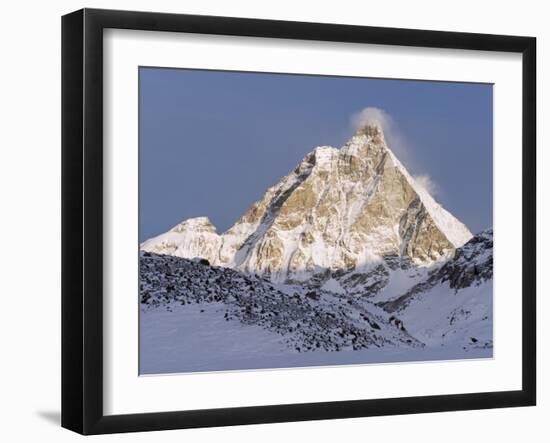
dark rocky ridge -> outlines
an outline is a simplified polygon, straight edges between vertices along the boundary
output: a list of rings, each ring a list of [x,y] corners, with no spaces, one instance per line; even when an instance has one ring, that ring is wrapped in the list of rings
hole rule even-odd
[[[493,230],[489,229],[476,235],[462,247],[456,250],[454,256],[438,269],[432,272],[426,280],[417,284],[405,293],[389,301],[377,304],[388,312],[396,312],[403,309],[416,297],[437,285],[448,282],[450,288],[457,293],[462,289],[490,280],[493,276]]]
[[[300,352],[317,350],[334,351],[388,346],[411,347],[423,347],[422,343],[409,335],[404,326],[372,304],[351,296],[338,295],[319,289],[314,291],[297,288],[295,292],[291,294],[280,291],[269,281],[253,275],[248,275],[226,268],[212,266],[203,262],[146,252],[140,252],[140,298],[142,309],[171,309],[172,304],[186,304],[223,302],[226,310],[224,316],[227,321],[237,321],[247,324],[257,325],[280,334],[290,348]]]

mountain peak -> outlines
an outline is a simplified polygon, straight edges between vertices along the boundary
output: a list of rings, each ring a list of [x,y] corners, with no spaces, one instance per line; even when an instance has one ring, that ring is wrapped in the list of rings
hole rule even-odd
[[[187,219],[175,226],[169,231],[176,232],[180,233],[189,231],[198,232],[204,232],[217,233],[216,227],[212,223],[208,217],[204,216],[199,216],[201,217],[196,217]]]
[[[377,120],[371,120],[365,123],[358,127],[355,133],[356,136],[366,135],[372,138],[372,139],[379,138],[383,139],[384,135],[384,131],[383,126],[381,122]]]
[[[256,274],[265,275],[275,281],[297,281],[328,271],[346,271],[368,267],[388,256],[397,256],[423,265],[449,258],[455,250],[473,237],[468,228],[438,204],[425,189],[416,182],[386,144],[382,124],[377,121],[370,121],[358,129],[355,135],[340,149],[328,146],[319,146],[305,156],[296,168],[268,190],[229,230],[219,236],[207,216],[186,220],[175,227],[168,233],[144,243],[141,249],[184,257],[204,257],[214,264]]]

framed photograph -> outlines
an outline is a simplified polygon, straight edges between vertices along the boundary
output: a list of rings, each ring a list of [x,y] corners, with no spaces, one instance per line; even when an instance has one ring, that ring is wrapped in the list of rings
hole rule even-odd
[[[83,9],[62,18],[62,253],[62,426],[83,434],[92,434],[523,406],[536,403],[536,284],[535,77],[536,43],[535,38],[217,17]]]

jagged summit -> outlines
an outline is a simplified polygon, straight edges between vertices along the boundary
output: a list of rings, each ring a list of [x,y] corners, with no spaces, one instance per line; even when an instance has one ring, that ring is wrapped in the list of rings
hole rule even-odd
[[[207,259],[211,262],[215,262],[218,256],[218,252],[221,244],[221,238],[216,231],[215,227],[207,217],[197,217],[185,220],[175,226],[167,232],[158,236],[145,241],[141,244],[140,249],[151,252],[168,255],[190,258],[198,257]]]
[[[171,229],[170,232],[177,232],[179,233],[188,231],[201,232],[206,232],[217,233],[216,228],[211,222],[208,217],[202,216],[188,219],[183,221]]]
[[[360,136],[362,135],[370,137],[373,139],[379,138],[383,139],[380,141],[383,141],[384,137],[384,133],[383,126],[381,122],[377,120],[372,120],[363,124],[358,127],[355,133],[356,136]]]
[[[205,216],[184,221],[167,233],[146,241],[140,246],[143,250],[187,258],[202,257],[217,265],[233,268],[241,271],[269,276],[274,281],[300,281],[327,270],[348,271],[369,266],[388,256],[399,256],[420,264],[429,263],[451,256],[455,249],[468,241],[473,236],[464,225],[438,204],[424,188],[418,185],[387,145],[381,123],[371,122],[360,127],[348,142],[339,149],[329,146],[319,146],[305,156],[295,169],[266,191],[262,199],[254,203],[236,223],[222,235],[218,235],[215,228]]]

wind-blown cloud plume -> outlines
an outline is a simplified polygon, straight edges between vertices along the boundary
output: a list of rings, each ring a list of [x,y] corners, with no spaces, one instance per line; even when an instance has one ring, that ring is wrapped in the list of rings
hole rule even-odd
[[[367,107],[352,115],[350,123],[355,132],[364,125],[377,123],[382,127],[387,144],[392,151],[407,168],[412,171],[416,171],[419,169],[416,164],[414,157],[414,151],[405,139],[391,115],[381,108],[375,107]],[[416,183],[434,197],[441,193],[440,187],[429,174],[423,173],[414,176]]]
[[[439,186],[437,184],[430,176],[426,174],[418,175],[413,177],[416,183],[431,195],[434,197],[438,195],[440,192]]]
[[[391,117],[383,110],[379,108],[373,107],[367,107],[352,116],[352,120],[351,122],[355,131],[365,125],[370,124],[377,123],[381,125],[386,135],[392,131],[393,123]]]

